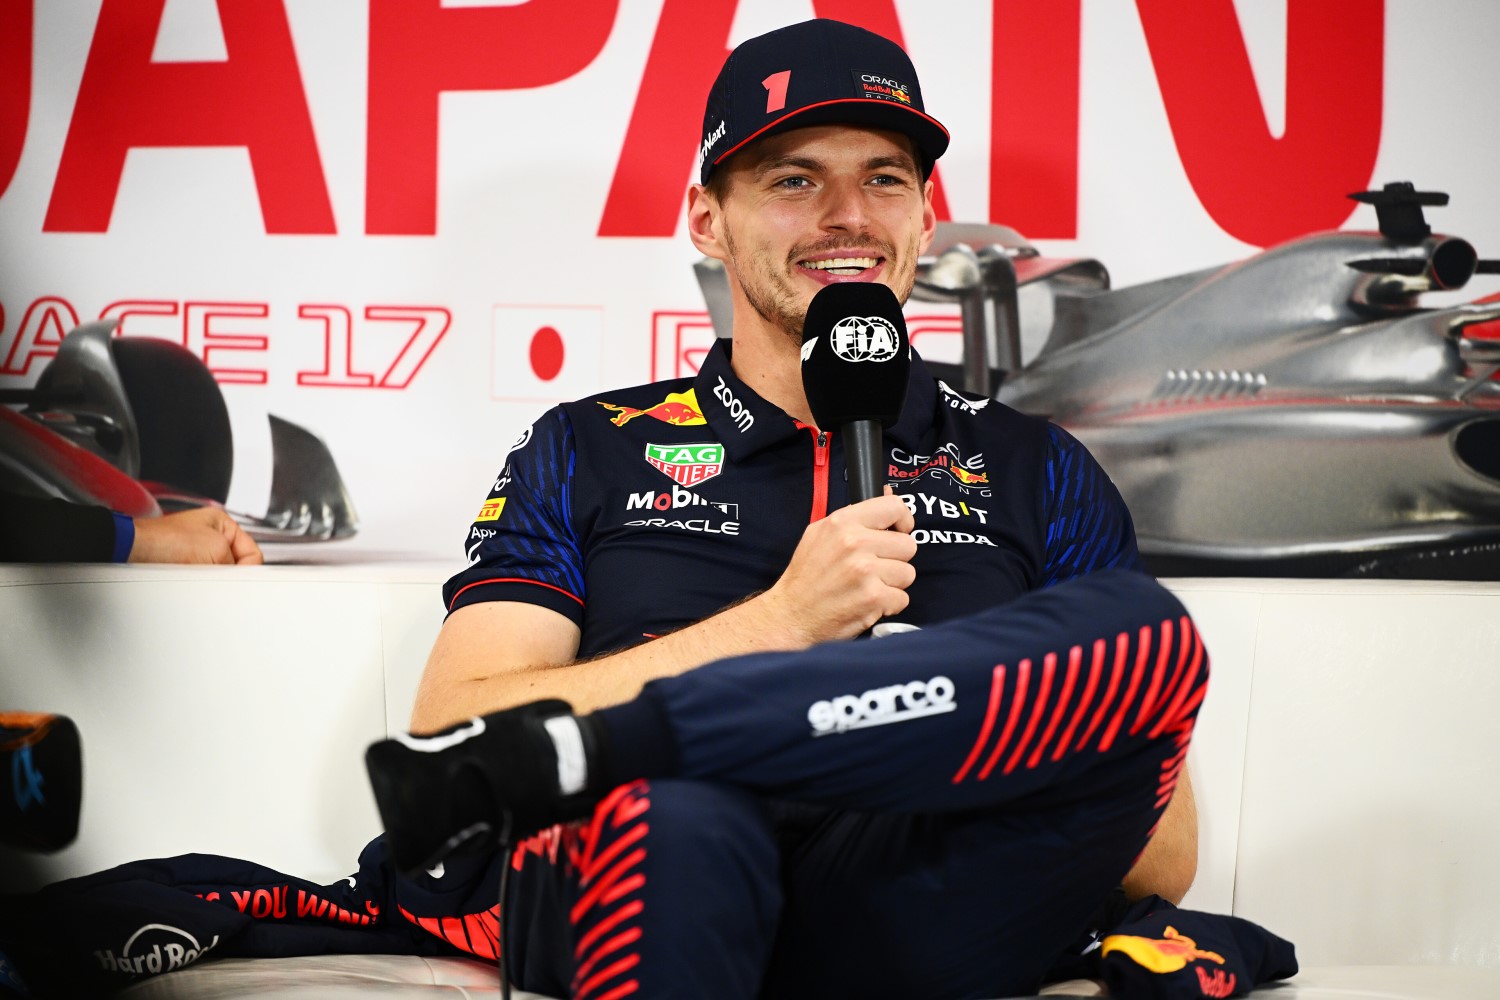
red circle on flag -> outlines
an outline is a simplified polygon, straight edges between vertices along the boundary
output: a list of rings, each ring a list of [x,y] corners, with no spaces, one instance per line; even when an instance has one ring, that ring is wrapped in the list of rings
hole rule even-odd
[[[564,362],[564,344],[561,336],[557,330],[551,326],[543,326],[535,332],[530,343],[529,358],[534,374],[542,381],[550,381],[558,375]]]

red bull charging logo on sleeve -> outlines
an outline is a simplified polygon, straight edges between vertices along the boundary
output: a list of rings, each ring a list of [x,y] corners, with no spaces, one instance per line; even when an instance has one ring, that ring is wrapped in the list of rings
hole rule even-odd
[[[1223,966],[1226,960],[1218,953],[1198,948],[1195,940],[1179,933],[1173,926],[1167,926],[1161,939],[1127,935],[1113,935],[1105,937],[1101,943],[1101,957],[1117,952],[1124,954],[1136,964],[1153,973],[1168,974],[1184,970],[1191,962],[1204,961]],[[1221,969],[1208,969],[1200,965],[1194,967],[1201,995],[1215,998],[1232,996],[1236,983],[1236,976]]]
[[[675,426],[699,426],[707,423],[696,398],[695,390],[690,389],[683,393],[669,393],[662,401],[644,409],[601,402],[600,406],[618,414],[610,420],[616,426],[623,426],[636,417],[647,416]]]

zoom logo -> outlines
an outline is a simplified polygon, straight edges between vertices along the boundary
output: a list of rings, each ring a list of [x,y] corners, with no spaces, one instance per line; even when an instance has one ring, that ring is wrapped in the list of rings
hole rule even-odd
[[[850,730],[890,724],[951,712],[956,709],[955,686],[949,678],[939,675],[927,681],[917,681],[869,690],[858,696],[846,695],[816,702],[808,710],[807,717],[815,736],[843,733]]]

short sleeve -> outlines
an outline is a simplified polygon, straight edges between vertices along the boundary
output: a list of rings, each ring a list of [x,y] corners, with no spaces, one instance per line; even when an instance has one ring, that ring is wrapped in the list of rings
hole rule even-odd
[[[490,492],[470,526],[464,544],[469,566],[444,584],[444,600],[450,613],[462,606],[489,601],[518,601],[545,606],[580,624],[585,600],[582,561],[571,518],[575,450],[571,425],[561,408],[554,408],[527,429],[512,447]]]
[[[1046,560],[1040,585],[1044,587],[1108,567],[1143,571],[1130,514],[1113,482],[1083,445],[1061,428],[1050,424],[1045,475]]]

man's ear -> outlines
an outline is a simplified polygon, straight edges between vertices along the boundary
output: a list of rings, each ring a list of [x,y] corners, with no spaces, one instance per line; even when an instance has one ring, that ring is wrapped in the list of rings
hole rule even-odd
[[[687,199],[688,232],[695,248],[704,255],[716,259],[727,260],[727,253],[722,240],[721,207],[714,196],[701,184],[692,184],[688,192]]]

